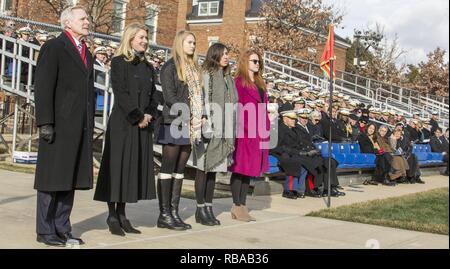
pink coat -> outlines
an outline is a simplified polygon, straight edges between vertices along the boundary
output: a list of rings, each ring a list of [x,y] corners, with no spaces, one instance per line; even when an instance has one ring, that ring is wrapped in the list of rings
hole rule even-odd
[[[236,87],[238,94],[239,104],[243,106],[248,105],[255,108],[253,114],[246,109],[239,109],[238,114],[238,118],[237,137],[235,142],[234,163],[230,166],[229,171],[243,175],[255,177],[259,177],[262,173],[267,172],[269,168],[268,151],[270,128],[270,123],[267,111],[268,96],[264,91],[264,103],[259,105],[260,101],[260,95],[257,88],[245,87],[241,82],[239,76],[235,81]]]

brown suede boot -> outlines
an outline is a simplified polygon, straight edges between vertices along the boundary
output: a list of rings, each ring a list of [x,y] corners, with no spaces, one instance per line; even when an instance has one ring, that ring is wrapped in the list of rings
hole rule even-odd
[[[242,206],[239,206],[233,205],[231,209],[231,214],[232,218],[240,221],[249,222],[250,220],[249,216],[245,212],[245,211]]]
[[[245,213],[250,221],[256,221],[256,219],[252,216],[249,214],[249,211],[247,207],[243,205],[240,207],[242,207]]]

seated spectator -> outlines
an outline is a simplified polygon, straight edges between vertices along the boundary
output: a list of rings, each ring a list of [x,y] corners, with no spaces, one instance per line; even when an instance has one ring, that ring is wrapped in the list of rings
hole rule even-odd
[[[443,161],[447,163],[447,166],[444,175],[448,176],[449,174],[449,160],[448,155],[449,149],[449,145],[447,141],[442,135],[442,129],[438,126],[435,130],[434,134],[431,138],[430,141],[430,145],[433,152],[435,152],[442,153],[443,157]]]
[[[444,136],[443,136],[448,146],[449,140],[449,128],[447,128],[445,133]]]
[[[376,155],[376,159],[375,163],[376,165],[375,172],[371,180],[366,181],[365,184],[369,184],[376,185],[381,182],[383,185],[392,186],[396,185],[394,181],[390,180],[388,174],[390,170],[390,165],[392,158],[390,154],[383,152],[380,146],[377,141],[376,129],[376,125],[374,123],[370,123],[367,127],[365,132],[361,132],[357,139],[360,146],[361,153],[374,154]]]
[[[338,142],[338,143],[346,140],[347,139],[344,122],[342,120],[338,119],[338,109],[337,109],[334,104],[332,108],[332,113],[331,117],[327,116],[326,118],[322,117],[321,124],[323,129],[324,138],[328,141],[330,137],[330,135],[333,142]],[[330,126],[331,128],[331,134],[330,133]]]
[[[408,138],[414,143],[416,143],[420,141],[420,136],[417,130],[417,120],[413,119],[411,119],[408,124],[404,130],[405,133]]]
[[[360,132],[359,117],[354,114],[350,114],[349,117],[349,124],[351,128],[351,140],[353,141],[357,141],[358,135],[359,137]]]
[[[302,197],[303,185],[304,185],[302,169],[306,169],[314,178],[314,187],[310,194],[314,197],[322,197],[324,193],[324,188],[328,183],[327,170],[328,165],[324,161],[320,154],[310,139],[309,135],[305,135],[296,122],[297,114],[292,110],[283,110],[288,108],[284,106],[279,113],[283,113],[279,122],[278,133],[278,142],[276,148],[270,150],[270,154],[278,159],[280,168],[287,174],[286,183],[285,196],[294,197],[290,191],[294,192],[294,189],[288,189],[293,186],[289,184],[291,179],[288,176],[292,176],[294,180],[298,180],[299,188],[296,195]],[[332,165],[332,185],[333,187],[331,192],[333,196],[345,195],[336,189],[338,184],[335,170],[336,164],[335,160]],[[306,120],[302,123],[306,126]],[[309,137],[309,141],[305,141],[307,137]]]
[[[369,118],[364,116],[360,116],[359,119],[359,127],[360,133],[366,133],[366,127],[369,122]]]
[[[327,158],[323,158],[318,151],[316,160],[322,164],[322,169],[323,173],[318,176],[323,176],[323,179],[319,179],[318,183],[319,182],[324,182],[322,187],[315,182],[316,187],[322,189],[324,196],[328,194],[328,171],[330,170],[330,174],[331,196],[343,196],[346,194],[337,190],[340,188],[338,179],[336,173],[336,169],[338,164],[335,159],[331,159],[331,167]],[[307,126],[308,122],[309,114],[309,110],[305,109],[298,112],[298,122],[296,130],[300,138],[300,147],[305,151],[311,150],[311,148],[314,153],[315,146],[312,140],[311,134]]]
[[[394,150],[402,153],[403,157],[407,160],[409,168],[407,172],[407,178],[408,182],[412,184],[417,183],[423,184],[425,183],[420,177],[421,173],[418,160],[416,155],[412,153],[412,148],[413,143],[411,141],[407,136],[407,132],[403,132],[402,128],[399,127],[394,130],[389,140],[391,146]]]
[[[432,113],[432,116],[430,120],[431,130],[430,130],[432,135],[434,134],[436,129],[439,128],[440,128],[438,122],[436,121],[439,121],[439,113],[436,111]]]
[[[424,119],[422,122],[420,130],[422,134],[422,138],[424,142],[429,142],[430,139],[432,134],[431,133],[429,125],[429,119]]]
[[[386,125],[382,125],[378,130],[377,140],[381,149],[386,153],[388,153],[392,156],[392,160],[390,163],[391,168],[388,174],[391,180],[396,180],[400,183],[405,183],[409,182],[406,177],[407,175],[406,171],[410,169],[407,162],[403,155],[393,148],[390,143],[389,139],[387,135],[388,131],[388,127]]]
[[[297,115],[293,109],[292,105],[286,105],[286,104],[281,107],[279,112],[281,116],[278,129],[278,139],[276,147],[270,150],[270,154],[276,157],[280,163],[280,168],[284,171],[286,175],[283,194],[283,197],[290,199],[305,198],[305,181],[307,172],[303,167],[302,163],[298,158],[300,149],[297,147],[299,138],[295,131]]]
[[[322,115],[321,113],[317,111],[313,111],[310,115],[310,119],[307,125],[308,128],[310,132],[313,142],[321,142],[325,140],[323,136],[323,132],[322,127],[320,122],[321,120]]]
[[[350,123],[349,125],[350,120],[349,122],[350,111],[349,110],[345,108],[341,108],[339,111],[337,125],[339,129],[340,129],[342,133],[341,133],[343,137],[343,141],[347,141],[351,140],[352,136],[352,129]]]

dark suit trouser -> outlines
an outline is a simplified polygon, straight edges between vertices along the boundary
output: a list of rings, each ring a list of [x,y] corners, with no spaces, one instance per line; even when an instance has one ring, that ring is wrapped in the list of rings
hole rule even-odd
[[[45,235],[56,234],[56,232],[62,233],[71,232],[70,214],[72,210],[74,199],[74,191],[50,192],[37,191],[36,228],[37,234]]]

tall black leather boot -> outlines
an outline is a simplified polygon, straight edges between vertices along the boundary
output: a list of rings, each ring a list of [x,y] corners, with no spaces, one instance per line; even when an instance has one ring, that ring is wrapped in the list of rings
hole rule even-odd
[[[157,227],[162,228],[167,228],[173,230],[187,230],[183,226],[179,225],[174,218],[171,213],[170,206],[170,200],[172,189],[171,190],[173,180],[169,174],[170,178],[165,178],[166,174],[160,174],[160,178],[158,178],[157,183],[157,190],[160,210],[160,214],[157,223]]]
[[[192,229],[191,225],[184,222],[180,217],[178,213],[179,204],[181,196],[182,187],[184,176],[183,174],[174,174],[173,177],[173,183],[170,203],[170,207],[171,213],[175,221],[178,225],[183,227],[186,229]]]

